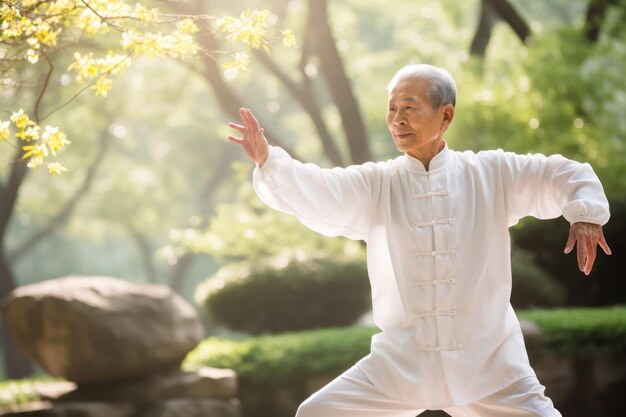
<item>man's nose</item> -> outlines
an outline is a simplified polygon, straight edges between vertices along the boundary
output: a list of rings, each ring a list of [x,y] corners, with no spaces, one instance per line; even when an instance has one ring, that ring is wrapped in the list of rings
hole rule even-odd
[[[402,126],[406,124],[404,117],[401,114],[401,112],[397,112],[394,117],[392,121],[394,125],[398,126]]]

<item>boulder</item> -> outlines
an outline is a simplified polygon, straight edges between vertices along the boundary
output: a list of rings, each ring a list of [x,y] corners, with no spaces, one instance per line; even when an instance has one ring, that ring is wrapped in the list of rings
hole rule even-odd
[[[57,402],[114,402],[153,403],[163,400],[179,398],[203,398],[230,399],[236,397],[237,391],[237,381],[235,371],[228,369],[202,368],[194,372],[184,372],[178,370],[164,374],[154,374],[147,378],[137,380],[117,382],[110,382],[82,385],[55,398]]]
[[[152,404],[144,409],[139,411],[134,417],[241,417],[240,402],[236,399],[228,400],[205,399],[174,399]]]
[[[76,403],[54,404],[46,402],[32,404],[28,407],[21,409],[0,414],[4,417],[134,417],[134,407],[129,404],[86,403]]]
[[[62,377],[80,384],[141,378],[155,372],[177,368],[188,352],[196,346],[203,337],[203,328],[196,309],[165,285],[139,284],[113,278],[72,276],[43,282],[18,288],[3,301],[2,315],[19,348],[51,375]]]

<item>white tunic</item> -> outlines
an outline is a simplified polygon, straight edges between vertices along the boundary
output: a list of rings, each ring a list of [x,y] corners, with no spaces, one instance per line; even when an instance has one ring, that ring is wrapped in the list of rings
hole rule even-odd
[[[271,207],[294,215],[311,229],[329,236],[340,236],[366,240],[368,269],[372,292],[374,322],[383,331],[373,337],[370,354],[357,364],[375,386],[392,398],[422,408],[437,409],[473,402],[499,390],[524,377],[535,375],[529,363],[518,320],[510,304],[511,280],[509,227],[526,215],[551,219],[562,214],[570,223],[582,221],[604,225],[609,219],[608,204],[601,185],[590,165],[577,163],[558,155],[519,155],[498,150],[477,153],[452,151],[447,146],[431,160],[428,172],[420,161],[405,154],[389,161],[341,168],[326,169],[294,160],[281,148],[271,147],[268,160],[253,172],[254,186],[260,198]]]

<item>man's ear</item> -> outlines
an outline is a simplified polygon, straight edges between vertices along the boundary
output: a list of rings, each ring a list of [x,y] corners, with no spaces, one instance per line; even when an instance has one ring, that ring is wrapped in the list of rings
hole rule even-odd
[[[449,103],[443,106],[443,118],[441,127],[443,131],[447,130],[447,129],[452,122],[453,118],[454,120],[455,109],[453,105]]]

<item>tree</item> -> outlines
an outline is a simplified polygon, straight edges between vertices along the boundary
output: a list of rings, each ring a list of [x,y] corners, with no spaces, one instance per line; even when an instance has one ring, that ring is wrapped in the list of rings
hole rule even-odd
[[[524,20],[510,3],[506,0],[482,0],[481,3],[479,22],[473,39],[470,48],[470,54],[480,57],[484,57],[491,35],[494,24],[500,19],[507,23],[515,33],[521,42],[526,43],[530,37],[530,29]]]
[[[215,24],[210,31],[218,32],[248,48],[262,48],[268,50],[272,42],[267,37],[267,11],[245,11],[239,18],[229,17],[218,19],[208,15],[196,16],[160,15],[157,9],[149,9],[140,4],[132,6],[122,0],[107,1],[97,0],[69,0],[47,1],[33,0],[11,1],[3,0],[0,5],[0,76],[17,101],[25,100],[29,94],[18,96],[29,77],[39,79],[33,88],[35,93],[30,93],[34,101],[30,112],[20,109],[12,112],[8,120],[0,120],[0,140],[15,149],[6,179],[0,182],[0,300],[15,288],[16,282],[7,253],[6,235],[19,195],[19,191],[30,169],[36,170],[52,158],[54,162],[47,162],[48,171],[55,176],[67,171],[56,158],[70,143],[65,133],[55,126],[41,124],[50,116],[66,106],[87,89],[94,89],[97,95],[105,97],[112,86],[112,78],[130,64],[132,57],[141,55],[180,58],[201,52],[205,56],[212,56],[221,52],[201,49],[192,36],[198,29],[195,22],[211,21]],[[103,137],[101,149],[92,163],[90,172],[67,203],[44,229],[34,233],[19,246],[15,253],[22,254],[69,217],[78,200],[88,189],[94,171],[102,157],[107,140]],[[68,50],[75,50],[72,61],[68,68],[74,75],[74,82],[85,85],[59,106],[46,100],[52,85],[52,77]],[[2,339],[8,377],[23,377],[33,371],[23,359],[18,358],[9,334],[3,326]],[[245,52],[236,52],[228,66],[235,67],[244,66],[247,56]],[[97,58],[93,55],[102,47],[112,46],[121,53],[108,52]],[[283,40],[285,44],[292,42],[290,33],[285,30]],[[160,33],[159,27],[167,27],[171,33]]]

